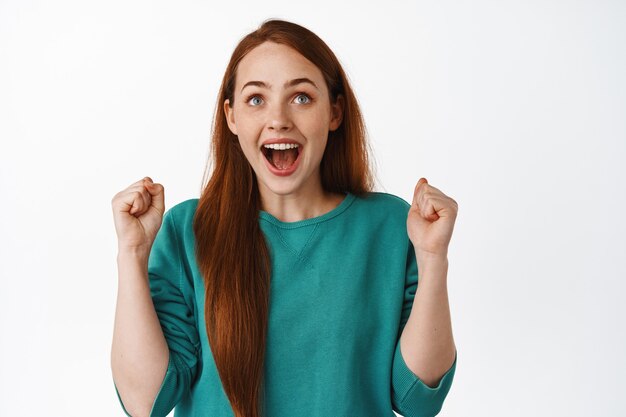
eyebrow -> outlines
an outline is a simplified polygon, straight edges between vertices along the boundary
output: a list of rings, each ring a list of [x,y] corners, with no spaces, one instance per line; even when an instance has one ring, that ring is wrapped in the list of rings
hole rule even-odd
[[[308,78],[304,77],[302,78],[298,78],[288,81],[284,84],[284,88],[291,87],[303,83],[307,83],[312,85],[319,90],[316,84]],[[250,81],[245,84],[240,91],[243,91],[244,88],[248,86],[256,86],[264,88],[268,88],[271,89],[271,85],[267,84],[262,81]]]

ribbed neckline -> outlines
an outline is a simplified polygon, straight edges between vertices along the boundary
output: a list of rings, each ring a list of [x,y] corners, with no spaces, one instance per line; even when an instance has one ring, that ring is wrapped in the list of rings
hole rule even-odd
[[[340,214],[348,208],[354,200],[356,196],[348,191],[346,195],[340,204],[330,211],[319,216],[294,222],[284,222],[264,210],[259,210],[259,218],[267,221],[281,228],[291,229],[316,224],[328,220]]]

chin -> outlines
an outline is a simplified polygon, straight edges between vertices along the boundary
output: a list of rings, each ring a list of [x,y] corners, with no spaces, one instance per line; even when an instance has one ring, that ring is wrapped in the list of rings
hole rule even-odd
[[[264,182],[265,188],[269,191],[275,194],[280,195],[287,195],[291,194],[298,189],[298,185],[289,180],[282,179],[280,180],[273,180],[275,181],[270,180],[269,182]]]

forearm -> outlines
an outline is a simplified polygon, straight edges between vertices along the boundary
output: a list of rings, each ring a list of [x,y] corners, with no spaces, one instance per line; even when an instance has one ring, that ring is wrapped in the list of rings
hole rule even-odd
[[[433,387],[437,385],[441,378],[454,362],[456,348],[453,339],[447,288],[447,277],[448,263],[447,256],[437,257],[419,256],[416,253],[418,266],[418,284],[411,312],[400,339],[402,355],[408,367],[415,374],[427,385]]]
[[[118,289],[111,357],[111,364],[114,381],[126,409],[132,416],[148,415],[155,397],[165,376],[169,359],[169,350],[151,298],[147,268],[147,257],[120,253],[118,257]]]

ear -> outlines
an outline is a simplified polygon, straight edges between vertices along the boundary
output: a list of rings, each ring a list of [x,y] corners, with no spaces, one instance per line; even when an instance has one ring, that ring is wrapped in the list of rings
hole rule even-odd
[[[331,118],[329,126],[329,130],[332,131],[336,130],[340,126],[343,119],[344,105],[344,99],[343,95],[339,94],[337,98],[335,104],[331,103]]]
[[[226,118],[227,123],[229,128],[234,135],[237,135],[237,133],[234,115],[234,110],[230,105],[229,99],[224,100],[224,110]]]

